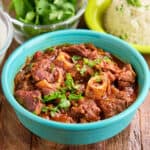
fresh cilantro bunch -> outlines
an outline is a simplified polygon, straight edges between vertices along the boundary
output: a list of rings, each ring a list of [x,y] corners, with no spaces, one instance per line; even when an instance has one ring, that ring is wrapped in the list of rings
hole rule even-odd
[[[12,2],[11,4],[14,9],[16,13],[16,18],[20,21],[24,23],[30,24],[41,25],[57,23],[65,20],[75,15],[76,11],[76,6],[77,0],[12,0]]]

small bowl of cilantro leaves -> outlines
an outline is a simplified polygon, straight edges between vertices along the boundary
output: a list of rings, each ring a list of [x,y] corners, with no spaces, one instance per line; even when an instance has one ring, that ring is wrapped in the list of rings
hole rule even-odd
[[[80,18],[84,12],[86,7],[87,1],[88,0],[10,0],[8,4],[8,0],[2,0],[4,10],[6,10],[9,14],[15,30],[15,39],[16,39],[18,43],[22,43],[28,39],[35,36],[40,34],[57,30],[72,28],[76,28],[79,22]]]

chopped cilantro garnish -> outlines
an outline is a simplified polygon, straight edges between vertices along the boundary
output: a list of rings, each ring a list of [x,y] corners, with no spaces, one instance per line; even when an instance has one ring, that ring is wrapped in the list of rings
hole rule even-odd
[[[79,64],[75,65],[75,66],[78,72],[79,71],[81,70],[81,68],[80,64]]]
[[[75,84],[73,79],[70,73],[67,73],[66,75],[66,79],[65,84],[69,90],[71,90],[75,88]]]
[[[82,98],[83,98],[82,94],[76,94],[72,93],[68,96],[69,100],[78,100]]]
[[[43,107],[42,110],[42,112],[48,112],[46,111],[50,110],[50,114],[53,115],[55,115],[53,114],[59,111],[59,108],[62,109],[68,108],[70,105],[70,101],[68,101],[66,95],[65,94],[60,92],[61,91],[57,91],[55,92],[54,92],[49,95],[45,96],[43,101],[46,102],[48,102],[52,100],[59,99],[60,101],[57,106],[58,107],[51,108],[47,107]]]
[[[57,106],[50,109],[50,114],[53,118],[56,114],[56,113],[60,111]]]
[[[82,58],[81,57],[81,56],[74,55],[73,57],[72,55],[72,59],[73,63],[75,63]]]
[[[84,64],[88,65],[89,67],[93,67],[101,62],[101,60],[102,59],[98,58],[94,60],[92,60],[85,58],[83,60]]]
[[[83,77],[84,73],[88,70],[87,69],[86,65],[82,65],[84,66],[80,69],[80,73]]]
[[[93,76],[95,76],[99,75],[99,72],[95,72]]]
[[[54,47],[50,47],[46,50],[50,51],[54,51]]]
[[[43,106],[41,110],[43,112],[48,112],[49,108],[50,107],[44,106]]]
[[[90,59],[85,58],[83,59],[84,63],[84,64],[88,65],[90,67],[94,67],[96,63],[94,60],[90,60]]]
[[[123,12],[123,7],[124,7],[122,3],[120,6],[116,6],[116,11],[121,12]]]
[[[70,107],[71,103],[70,105],[70,101],[68,101],[65,97],[63,100],[62,98],[58,106],[58,107],[62,109],[63,108],[64,109]]]
[[[127,0],[127,3],[133,6],[140,7],[141,5],[141,1],[139,0]]]
[[[128,35],[127,34],[124,34],[120,35],[120,38],[124,40],[127,40],[128,39]]]
[[[35,115],[37,115],[37,113],[35,111],[31,112]]]
[[[52,93],[51,93],[48,95],[44,96],[43,101],[44,102],[48,102],[53,100],[58,99],[62,97],[61,92],[57,91]]]
[[[107,56],[104,56],[103,59],[105,62],[111,62],[111,58]]]

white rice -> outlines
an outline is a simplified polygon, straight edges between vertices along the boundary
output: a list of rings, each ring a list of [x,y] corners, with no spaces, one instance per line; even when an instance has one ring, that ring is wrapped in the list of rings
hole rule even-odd
[[[3,21],[0,19],[0,49],[5,45],[3,45],[5,42],[7,33],[6,29],[7,30],[5,25]]]
[[[104,17],[104,26],[107,32],[120,37],[125,40],[131,43],[145,45],[150,45],[150,0],[141,0],[141,3],[142,5],[138,7],[134,6],[131,5],[127,3],[127,0],[112,0],[112,2],[109,8],[108,8]]]

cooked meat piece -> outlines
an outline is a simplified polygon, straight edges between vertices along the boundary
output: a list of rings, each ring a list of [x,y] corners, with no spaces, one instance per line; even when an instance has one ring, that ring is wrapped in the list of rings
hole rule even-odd
[[[34,87],[30,80],[24,80],[16,86],[16,89],[29,90],[33,90],[34,88]]]
[[[48,114],[42,114],[44,113],[40,114],[41,117],[46,119],[49,120],[50,120],[50,118]]]
[[[79,104],[77,106],[73,106],[71,109],[71,116],[75,119],[73,120],[77,120],[77,122],[83,121],[84,119],[84,123],[86,120],[86,122],[90,122],[100,120],[100,114],[101,110],[100,109],[96,104],[94,100],[84,99],[80,100],[79,99]]]
[[[112,86],[111,89],[111,97],[124,100],[125,102],[126,100],[126,104],[129,106],[132,102],[133,104],[133,102],[136,98],[136,93],[135,93],[133,88],[132,87],[128,88],[124,88],[126,89],[122,91]]]
[[[15,79],[15,83],[17,86],[20,82],[21,84],[23,80],[24,82],[25,76],[25,72],[26,71],[22,70],[16,75]]]
[[[55,92],[56,90],[56,88],[41,88],[42,95],[45,95],[43,96],[48,95],[51,93]]]
[[[56,65],[63,68],[64,70],[68,70],[72,68],[74,65],[72,62],[71,57],[70,55],[64,52],[60,52],[54,62],[55,64]]]
[[[42,91],[43,95],[47,95],[50,94],[50,93],[55,91],[60,88],[63,83],[64,85],[64,78],[63,74],[64,74],[63,70],[61,68],[55,67],[57,68],[53,69],[55,71],[52,71],[50,75],[53,80],[50,81],[54,81],[53,83],[49,83],[48,81],[44,79],[37,82],[36,82],[35,86]]]
[[[103,69],[101,70],[105,72],[109,71],[113,73],[114,74],[116,74],[120,72],[120,69],[117,64],[112,61],[111,62],[103,61],[98,65],[96,66],[98,70],[99,69]]]
[[[68,114],[56,113],[52,118],[52,120],[59,121],[57,122],[71,123],[75,123],[75,122],[72,117],[71,118]]]
[[[42,69],[39,69],[37,70],[33,72],[32,71],[32,76],[35,81],[39,81],[44,79],[48,81],[49,83],[51,80],[50,76],[51,78],[50,74],[51,73]]]
[[[47,59],[43,59],[42,61],[34,63],[33,64],[31,72],[32,76],[35,81],[40,81],[45,79],[46,80],[51,83],[53,82],[57,82],[55,81],[58,80],[58,79],[61,73],[62,75],[63,73],[63,69],[61,68],[56,67],[54,64],[50,63],[51,62]],[[53,68],[49,68],[52,66],[53,66]]]
[[[30,111],[32,112],[36,110],[39,105],[41,105],[40,102],[41,98],[41,94],[40,91],[37,90],[33,91],[18,90],[15,92],[15,96],[18,101],[26,108]]]
[[[124,89],[126,87],[130,87],[131,86],[131,82],[118,80],[118,88],[120,89]]]
[[[73,69],[69,70],[69,71],[74,79],[75,80],[82,82],[88,82],[89,78],[94,74],[94,70],[91,68],[87,66],[85,68],[84,66],[85,70],[83,68],[82,70],[83,67],[81,67],[80,71],[79,69],[78,71],[75,67]]]
[[[123,111],[126,107],[126,101],[118,99],[104,99],[106,100],[102,100],[98,101],[98,104],[102,111],[103,116],[104,118],[108,118],[113,116]]]
[[[132,68],[130,64],[126,64],[128,65],[125,65],[121,71],[118,76],[118,86],[122,88],[126,87],[127,86],[131,86],[131,83],[132,85],[135,81],[136,74],[135,73]]]
[[[87,57],[88,58],[93,59],[97,58],[97,54],[98,54],[96,49],[95,51],[95,49],[91,51],[89,48],[88,50],[84,44],[79,44],[81,45],[72,45],[67,47],[63,47],[62,50],[63,51],[68,53],[72,55],[78,55],[83,57]]]
[[[94,75],[94,69],[88,66],[86,66],[86,70],[84,74],[84,76],[90,76]]]
[[[36,61],[42,58],[42,57],[44,53],[42,51],[38,51],[34,54],[33,59]]]
[[[98,55],[97,56],[98,52],[95,50],[93,51],[91,51],[87,56],[87,58],[92,59],[96,59]]]
[[[34,112],[37,116],[38,115],[40,114],[42,109],[44,105],[44,104],[39,101],[36,106],[34,110]]]
[[[34,80],[37,81],[44,79],[45,79],[50,82],[51,81],[50,74],[50,64],[51,62],[47,59],[43,59],[40,61],[34,62],[31,69],[31,73]]]
[[[65,47],[62,48],[62,51],[66,52],[73,55],[78,55],[83,57],[87,57],[89,55],[89,51],[87,50],[83,44],[79,44],[81,45],[73,45]]]
[[[34,62],[32,66],[32,71],[38,70],[39,68],[45,70],[49,70],[50,69],[50,65],[51,61],[47,58],[48,59],[42,59],[39,61]]]
[[[104,73],[108,75],[107,76],[109,79],[109,81],[114,82],[116,80],[117,76],[118,75],[111,73],[113,72],[108,71]]]

